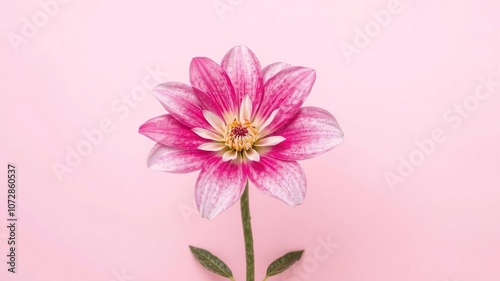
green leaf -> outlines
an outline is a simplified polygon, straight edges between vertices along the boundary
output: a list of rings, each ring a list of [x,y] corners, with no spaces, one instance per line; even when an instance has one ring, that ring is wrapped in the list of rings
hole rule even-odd
[[[298,251],[290,252],[272,262],[268,267],[267,269],[266,278],[276,275],[283,272],[284,271],[293,265],[296,261],[300,260],[301,257],[304,251],[305,250],[302,250]]]
[[[203,266],[210,271],[224,277],[234,280],[232,272],[228,266],[224,262],[214,255],[208,251],[203,249],[192,246],[189,247],[194,256],[200,263]]]

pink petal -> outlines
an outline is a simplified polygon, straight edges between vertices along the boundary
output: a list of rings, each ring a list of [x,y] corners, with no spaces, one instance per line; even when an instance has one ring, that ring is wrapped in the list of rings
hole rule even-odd
[[[299,111],[289,123],[273,134],[287,139],[269,150],[265,155],[287,161],[308,159],[319,155],[332,149],[343,141],[343,133],[334,116],[327,111],[323,109],[315,107],[302,107]]]
[[[208,58],[199,57],[193,59],[190,66],[190,81],[200,101],[204,106],[207,109],[217,114],[223,118],[229,113],[233,115],[237,113],[238,103],[236,94],[229,78],[225,71],[215,62]]]
[[[222,67],[228,75],[234,87],[237,98],[237,103],[240,104],[244,96],[248,94],[254,106],[254,110],[256,110],[262,99],[263,85],[261,67],[257,58],[251,50],[245,46],[236,46],[229,51],[224,57],[221,63]]]
[[[156,144],[151,151],[148,157],[147,163],[148,167],[152,170],[176,173],[189,173],[200,169],[205,166],[209,158],[214,157],[212,153],[196,150],[186,150],[173,148],[161,145],[162,144]]]
[[[279,72],[287,68],[291,67],[291,65],[287,63],[279,62],[266,66],[262,71],[263,81],[264,85],[268,80],[274,76]]]
[[[208,126],[203,116],[200,103],[191,86],[175,82],[170,82],[168,83],[160,84],[153,89],[153,94],[168,112],[183,124],[191,128],[198,127],[207,128]]]
[[[282,161],[268,157],[262,156],[259,162],[250,162],[248,175],[250,179],[256,186],[260,190],[266,194],[281,200],[291,206],[296,206],[302,204],[306,193],[306,180],[305,173],[297,162]]]
[[[256,115],[256,119],[267,119],[275,109],[279,109],[278,113],[271,124],[266,129],[264,135],[271,133],[282,126],[292,118],[300,108],[304,101],[310,93],[315,80],[315,71],[308,68],[294,66],[284,69],[270,79],[264,86],[264,94],[262,103]]]
[[[170,114],[165,115],[159,116],[149,120],[142,125],[139,129],[139,133],[140,133],[161,144],[166,146],[191,149],[195,149],[200,145],[207,141],[200,137],[187,127],[179,122],[179,121]]]
[[[198,177],[195,189],[195,200],[202,217],[212,219],[238,201],[243,193],[247,177],[242,168],[242,166],[233,161],[222,162],[220,157],[207,162],[202,169]]]

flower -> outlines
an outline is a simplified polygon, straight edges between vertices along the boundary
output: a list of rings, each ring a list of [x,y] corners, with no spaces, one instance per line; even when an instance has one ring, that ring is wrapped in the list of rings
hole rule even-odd
[[[292,207],[301,204],[305,198],[306,188],[306,176],[297,161],[311,158],[330,150],[342,142],[343,133],[333,115],[319,107],[301,107],[311,90],[315,80],[315,70],[279,62],[261,69],[260,63],[252,51],[245,46],[236,46],[225,55],[220,65],[206,57],[195,57],[190,64],[190,85],[174,82],[162,83],[153,89],[153,94],[169,113],[149,120],[140,127],[139,132],[157,142],[148,156],[147,164],[150,169],[174,173],[186,173],[200,170],[195,188],[195,202],[202,216],[210,220],[238,201],[244,190],[248,178],[260,190],[268,195],[280,199]]]

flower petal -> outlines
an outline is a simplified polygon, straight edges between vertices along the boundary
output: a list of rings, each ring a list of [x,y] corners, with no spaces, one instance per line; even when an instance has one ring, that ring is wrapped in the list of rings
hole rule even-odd
[[[166,146],[182,148],[194,149],[206,141],[198,136],[187,127],[179,122],[179,121],[170,114],[159,116],[149,120],[142,125],[139,129],[139,133],[140,133],[157,142]]]
[[[282,126],[291,118],[295,115],[309,94],[315,81],[315,71],[308,68],[294,66],[284,69],[270,79],[264,86],[264,95],[262,103],[256,115],[256,119],[267,119],[275,109],[279,109],[278,113],[271,124],[266,129],[263,135],[271,133]]]
[[[201,169],[206,163],[209,158],[213,157],[213,153],[206,152],[198,150],[190,150],[178,149],[161,145],[162,144],[156,144],[151,151],[148,157],[147,163],[148,167],[152,170],[176,173],[189,173]]]
[[[301,205],[305,197],[307,187],[305,173],[297,162],[293,161],[283,161],[275,159],[269,157],[261,156],[260,162],[249,162],[248,167],[248,175],[250,179],[256,186],[260,190],[266,194],[281,200],[291,206]]]
[[[250,49],[245,46],[236,46],[229,51],[224,57],[221,63],[222,67],[228,75],[234,87],[238,103],[239,105],[245,95],[249,95],[250,99],[254,105],[254,110],[256,110],[262,99],[263,88],[262,73],[260,64],[256,56]]]
[[[213,132],[212,131],[201,128],[193,128],[192,131],[199,136],[205,139],[207,139],[217,141],[223,141],[223,140],[222,136]]]
[[[222,157],[222,161],[227,161],[236,159],[238,156],[238,152],[235,150],[228,150],[230,151],[225,152]]]
[[[182,123],[190,128],[197,127],[207,128],[208,126],[203,117],[201,105],[191,86],[175,82],[169,82],[157,86],[152,90],[153,94],[169,113]]]
[[[266,119],[265,120],[257,118],[255,121],[257,123],[258,131],[259,133],[263,132],[265,128],[270,125],[278,113],[280,109],[276,109],[272,112],[271,112],[270,116]]]
[[[220,117],[213,113],[207,110],[203,110],[203,113],[204,117],[206,120],[217,133],[224,134],[225,130],[225,124],[223,120]]]
[[[251,148],[251,149],[243,151],[246,157],[247,158],[252,161],[259,162],[260,160],[260,154],[255,150]]]
[[[289,123],[273,134],[285,137],[285,141],[271,148],[265,155],[279,159],[288,161],[308,159],[319,155],[332,149],[343,141],[343,132],[332,114],[323,109],[315,107],[302,107],[299,111]]]
[[[217,158],[204,165],[198,177],[195,189],[195,198],[196,204],[203,218],[212,219],[238,201],[243,193],[247,177],[240,164],[230,161],[222,162],[221,158]]]
[[[190,80],[195,92],[198,96],[201,103],[209,110],[217,114],[224,119],[227,115],[231,115],[231,119],[237,113],[238,107],[238,101],[232,84],[226,72],[215,62],[208,58],[199,57],[193,59],[190,66]]]
[[[253,145],[258,146],[274,146],[286,140],[287,139],[282,136],[271,136],[260,140],[256,143]]]
[[[274,76],[279,72],[287,68],[291,67],[291,65],[287,63],[279,62],[266,66],[262,71],[263,81],[264,85],[268,80]]]
[[[252,103],[250,99],[249,95],[245,95],[245,96],[242,101],[239,113],[239,119],[242,123],[243,122],[246,120],[252,120]]]
[[[206,142],[197,147],[199,150],[216,152],[221,150],[225,148],[226,147],[224,143],[218,142]]]

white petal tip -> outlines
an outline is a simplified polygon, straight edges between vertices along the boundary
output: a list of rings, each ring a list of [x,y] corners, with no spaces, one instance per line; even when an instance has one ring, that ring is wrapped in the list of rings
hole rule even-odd
[[[224,161],[224,162],[236,159],[238,155],[238,152],[235,150],[232,150],[225,152],[222,157],[222,161]]]
[[[201,128],[194,128],[192,129],[191,129],[194,133],[203,138],[206,139],[217,141],[221,141],[223,140],[222,136],[220,136],[217,134],[211,131]]]
[[[213,142],[210,142],[202,144],[196,148],[200,149],[198,150],[208,151],[212,151],[214,152],[222,150],[225,146],[223,143]]]
[[[256,150],[252,149],[251,149],[244,152],[247,159],[248,159],[255,162],[260,162],[260,156],[259,154]]]
[[[254,145],[257,146],[261,146],[259,147],[266,146],[274,146],[286,140],[286,138],[282,136],[272,136],[260,140]]]

